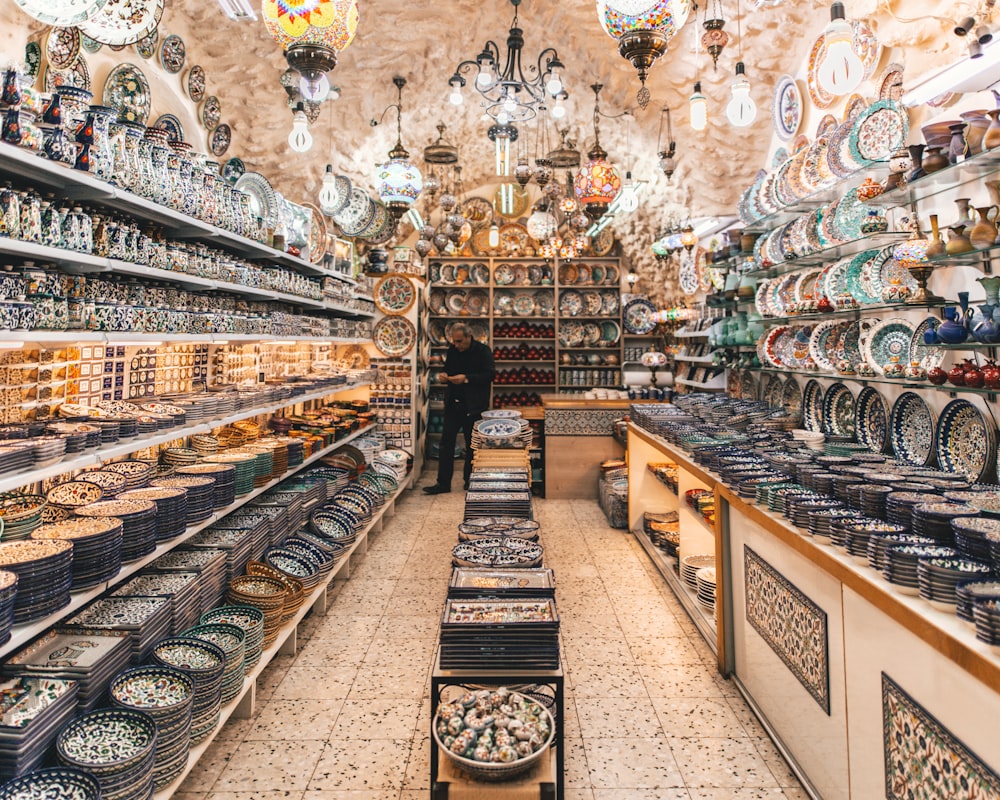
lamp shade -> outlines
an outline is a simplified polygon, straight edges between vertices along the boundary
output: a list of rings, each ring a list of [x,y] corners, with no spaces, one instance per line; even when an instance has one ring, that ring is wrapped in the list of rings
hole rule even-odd
[[[422,190],[423,184],[422,174],[416,166],[407,159],[393,158],[377,167],[376,174],[377,185],[376,192],[381,200],[392,208],[392,204],[401,204],[408,207],[416,200]]]
[[[589,160],[578,172],[574,181],[574,190],[579,201],[586,206],[592,204],[610,204],[621,191],[622,183],[617,169],[601,155]]]
[[[691,11],[691,0],[597,0],[597,10],[599,21],[606,33],[613,38],[620,39],[628,32],[643,30],[658,30],[669,40],[683,27]]]
[[[358,0],[262,0],[262,16],[266,29],[285,51],[295,45],[314,45],[340,51],[346,49],[353,41],[359,21]]]
[[[557,220],[552,214],[547,211],[539,209],[533,212],[529,218],[526,227],[529,235],[537,241],[543,242],[556,233],[558,226]]]

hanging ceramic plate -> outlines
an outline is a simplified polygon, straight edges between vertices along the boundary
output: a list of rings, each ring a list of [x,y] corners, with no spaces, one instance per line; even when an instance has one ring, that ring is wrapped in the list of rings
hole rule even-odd
[[[201,110],[201,120],[206,129],[210,131],[214,130],[219,124],[221,120],[221,104],[217,97],[213,95],[206,98]]]
[[[54,26],[76,26],[85,21],[100,10],[105,0],[15,0],[16,5],[23,11],[33,18],[47,25]]]
[[[493,207],[489,200],[482,197],[474,196],[468,198],[459,205],[459,212],[472,226],[475,231],[490,224],[493,218]]]
[[[820,120],[817,126],[815,137],[817,138],[830,136],[837,127],[838,123],[837,118],[831,114],[825,114]]]
[[[46,92],[51,93],[61,86],[70,86],[90,92],[92,88],[90,73],[86,61],[81,54],[67,70],[57,70],[47,66],[44,74],[43,85]]]
[[[756,376],[752,370],[747,369],[742,372],[740,376],[740,399],[749,400],[757,400],[758,384]]]
[[[867,108],[869,104],[860,94],[853,94],[846,100],[843,118],[842,122],[847,122],[852,121],[858,117]]]
[[[835,367],[828,354],[828,340],[834,332],[838,323],[832,320],[825,320],[813,326],[811,336],[810,334],[809,354],[819,370],[826,372],[835,372]]]
[[[380,200],[373,200],[374,213],[369,223],[356,234],[357,237],[370,242],[374,242],[383,237],[386,229],[392,230],[394,227],[394,221],[384,203]]]
[[[164,39],[160,51],[160,62],[166,71],[172,74],[178,74],[183,68],[186,57],[186,48],[183,39],[179,36],[175,34],[171,34]]]
[[[771,408],[780,408],[783,388],[783,383],[781,379],[778,375],[769,375],[761,399]]]
[[[164,0],[110,0],[79,26],[82,32],[96,41],[112,46],[123,46],[132,44],[151,34],[156,29],[162,14]]]
[[[979,408],[966,400],[956,398],[944,408],[938,421],[935,437],[935,450],[940,468],[966,476],[970,481],[981,482],[989,475],[995,475],[997,454],[996,439],[996,429],[993,423],[986,420]]]
[[[194,65],[188,71],[185,80],[185,84],[188,95],[193,102],[199,103],[205,98],[207,78],[204,68],[198,65]]]
[[[920,396],[913,392],[904,392],[894,403],[890,417],[890,436],[893,452],[896,458],[908,464],[923,466],[931,464],[935,456],[934,440],[935,436],[935,425],[930,409]]]
[[[81,31],[80,38],[81,36],[81,44],[84,51],[91,54],[99,52],[103,45],[99,42],[91,38]]]
[[[699,291],[699,285],[696,261],[692,253],[687,252],[680,253],[680,264],[678,274],[678,284],[682,292],[686,295],[693,295]]]
[[[135,45],[137,53],[143,58],[148,59],[152,57],[156,51],[159,38],[159,32],[157,28],[149,35],[138,41]]]
[[[788,75],[779,77],[774,93],[772,111],[772,122],[777,137],[782,141],[790,141],[796,134],[801,123],[803,110],[801,93],[793,77]]]
[[[530,196],[527,190],[521,187],[516,183],[502,183],[495,190],[492,207],[495,215],[508,219],[518,219],[526,212],[530,204]]]
[[[802,411],[803,397],[802,391],[794,376],[789,376],[783,385],[782,394],[782,405],[790,414],[796,415]]]
[[[656,309],[650,301],[644,298],[634,298],[625,305],[623,312],[623,323],[627,332],[631,334],[645,335],[653,331],[657,324],[652,317]]]
[[[855,430],[858,442],[873,452],[880,453],[885,450],[888,439],[888,421],[889,411],[885,400],[877,390],[869,386],[864,386],[859,394],[855,406]]]
[[[516,223],[501,225],[499,229],[500,243],[499,247],[502,252],[524,254],[530,243],[530,237],[525,226]]]
[[[778,147],[772,156],[771,161],[771,170],[775,170],[788,159],[789,155],[787,150],[783,147]]]
[[[25,46],[25,55],[24,59],[25,77],[33,84],[40,72],[42,59],[42,50],[40,44],[36,41],[28,41]]]
[[[364,190],[354,186],[351,193],[351,198],[346,207],[332,217],[345,236],[354,237],[370,223],[376,212],[376,207],[374,202]]]
[[[80,54],[81,44],[79,30],[74,27],[58,27],[50,30],[45,39],[45,54],[49,64],[52,68],[61,70],[69,68]]]
[[[909,364],[917,363],[926,371],[939,367],[943,362],[946,352],[939,347],[925,345],[923,337],[925,332],[933,328],[931,319],[924,319],[914,330],[909,349]]]
[[[311,221],[308,238],[309,256],[310,263],[319,264],[323,259],[327,251],[328,232],[324,218],[320,209],[311,203],[304,203],[303,206],[311,211]]]
[[[384,314],[392,316],[405,314],[412,306],[416,298],[416,291],[412,282],[409,278],[403,275],[389,275],[380,279],[375,287],[373,297],[376,307]]]
[[[606,256],[612,251],[615,241],[614,233],[608,225],[598,232],[592,241],[592,249],[595,257],[602,257]]]
[[[103,95],[103,104],[118,110],[118,118],[123,121],[145,124],[149,116],[151,103],[149,85],[145,76],[139,68],[130,64],[120,64],[111,71],[105,83]]]
[[[244,163],[240,158],[230,158],[222,168],[222,176],[229,184],[234,185],[242,175],[247,171]]]
[[[251,210],[253,214],[263,219],[266,225],[272,228],[276,226],[278,216],[277,198],[271,185],[263,175],[257,172],[245,172],[236,180],[235,189],[249,195],[251,199]]]
[[[884,161],[904,144],[908,131],[908,123],[906,114],[895,100],[878,100],[871,104],[855,121],[848,141],[851,157],[859,163],[866,166],[877,161]]]
[[[410,352],[416,340],[416,330],[411,322],[407,318],[400,316],[387,316],[380,319],[375,325],[372,332],[372,340],[377,349],[386,357],[400,357]]]
[[[208,138],[210,152],[217,157],[222,157],[229,148],[231,144],[232,136],[232,130],[228,124],[222,123],[215,130],[211,132]]]
[[[816,432],[823,431],[823,391],[819,382],[811,378],[806,384],[803,390],[802,404],[803,426],[808,430]]]
[[[896,318],[881,321],[872,329],[862,344],[862,353],[865,360],[880,375],[885,375],[885,367],[891,363],[906,365],[913,333],[912,327],[904,319]]]
[[[153,127],[159,129],[167,131],[169,135],[170,140],[177,141],[184,141],[184,133],[183,128],[178,118],[172,114],[163,114],[154,122]]]
[[[835,383],[828,388],[823,401],[823,429],[825,434],[850,437],[854,437],[855,415],[855,399],[850,390],[843,383]]]

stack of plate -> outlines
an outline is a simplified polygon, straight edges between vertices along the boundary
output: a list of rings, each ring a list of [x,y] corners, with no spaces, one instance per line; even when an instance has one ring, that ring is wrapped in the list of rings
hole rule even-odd
[[[180,488],[147,487],[128,491],[118,497],[122,500],[135,500],[152,502],[156,506],[155,529],[155,538],[156,542],[168,541],[181,535],[186,531],[187,523],[187,490]]]
[[[555,584],[554,573],[549,568],[525,569],[454,568],[448,590],[448,598],[482,599],[493,598],[511,599],[532,598],[553,598],[555,594]]]
[[[43,525],[31,534],[32,540],[67,540],[72,542],[72,575],[71,592],[90,588],[113,578],[120,570],[122,560],[123,526],[121,519],[115,517],[93,518],[71,518],[62,522]]]
[[[77,509],[76,513],[84,517],[93,518],[115,517],[121,520],[123,538],[121,552],[122,563],[131,563],[153,552],[156,547],[156,505],[150,500],[128,500],[118,499],[100,501]]]
[[[887,508],[887,496],[893,492],[893,488],[887,485],[863,483],[860,489],[860,508],[862,512],[871,517],[882,520],[886,520]]]
[[[152,662],[165,666],[173,667],[183,672],[194,681],[194,693],[190,737],[191,744],[197,744],[210,734],[218,724],[221,708],[221,685],[226,662],[224,652],[216,645],[204,640],[186,635],[164,639],[155,646],[152,653]]]
[[[119,420],[103,419],[94,419],[92,424],[99,428],[101,433],[101,445],[113,444],[119,441],[121,428]]]
[[[973,602],[973,615],[976,631],[976,638],[1000,650],[1000,599],[994,598],[976,598]]]
[[[835,522],[846,519],[851,521],[864,518],[852,509],[843,507],[817,511],[809,513],[808,529],[815,539],[823,543],[832,543],[832,527]]]
[[[470,489],[465,496],[464,518],[487,516],[515,516],[528,519],[531,515],[531,491],[474,491]]]
[[[393,449],[388,449],[379,454],[373,461],[372,466],[376,471],[390,471],[399,482],[403,479],[411,467],[412,461],[410,455],[403,450]]]
[[[715,567],[715,556],[711,554],[691,554],[683,557],[680,562],[680,568],[681,576],[685,583],[690,587],[692,591],[697,591],[697,574],[699,569],[710,567]]]
[[[960,517],[952,520],[952,528],[955,539],[956,548],[965,557],[985,561],[992,561],[991,542],[1000,542],[1000,520],[988,517]]]
[[[483,419],[474,423],[471,440],[473,449],[523,449],[531,446],[532,434],[528,420],[517,418],[515,419]]]
[[[305,520],[302,494],[297,492],[280,492],[276,490],[272,490],[261,496],[255,504],[255,507],[273,507],[283,509],[283,518],[281,523],[283,530],[283,538],[297,530]]]
[[[147,574],[159,573],[196,572],[200,573],[199,588],[201,613],[220,603],[225,591],[226,583],[226,553],[222,549],[175,549],[160,556],[143,571]]]
[[[121,672],[111,683],[109,695],[113,706],[148,714],[155,722],[157,730],[153,776],[154,787],[161,788],[172,782],[187,764],[195,693],[195,682],[182,671],[171,667],[157,666],[141,666]]]
[[[276,488],[281,492],[292,492],[299,493],[302,498],[303,508],[309,507],[316,503],[323,503],[327,498],[327,481],[323,476],[310,473],[305,473],[282,481]]]
[[[73,798],[73,800],[101,800],[101,788],[99,782],[88,773],[82,770],[58,767],[35,770],[23,776],[9,781],[0,787],[0,800],[31,800],[35,798]]]
[[[887,559],[887,552],[889,547],[901,545],[912,545],[935,546],[936,540],[925,537],[921,537],[910,533],[876,534],[870,536],[868,542],[867,561],[868,565],[880,573],[884,571]]]
[[[341,489],[346,487],[352,481],[352,470],[345,467],[335,466],[320,466],[309,471],[307,475],[311,477],[322,477],[326,482],[327,486],[326,491],[327,497],[331,496]]]
[[[254,538],[250,531],[237,529],[230,530],[213,527],[200,532],[185,542],[184,549],[206,549],[221,550],[226,553],[226,560],[225,583],[244,573],[246,565],[252,558],[252,547],[254,543]]]
[[[905,490],[891,492],[886,498],[886,517],[889,522],[912,528],[912,516],[914,507],[923,503],[932,502],[936,499],[934,495],[926,492]]]
[[[34,444],[33,457],[33,467],[39,468],[58,463],[64,456],[66,449],[66,438],[57,435],[35,437],[31,440]]]
[[[131,659],[131,641],[128,633],[116,631],[88,632],[71,632],[51,630],[39,639],[7,659],[2,667],[4,674],[16,676],[39,675],[78,682],[77,712],[86,712],[104,703],[107,689],[113,677],[128,666]]]
[[[66,509],[74,509],[103,499],[105,493],[102,487],[92,482],[81,480],[72,480],[55,486],[46,493],[46,498],[50,505]]]
[[[255,607],[242,605],[230,605],[213,609],[202,615],[200,622],[204,624],[211,624],[216,623],[233,625],[241,628],[245,633],[244,648],[244,674],[249,673],[260,660],[263,644],[265,615],[261,610]]]
[[[202,623],[187,630],[181,635],[199,639],[212,643],[221,649],[225,656],[225,666],[223,672],[221,686],[221,704],[226,704],[241,691],[244,683],[245,665],[245,651],[246,633],[242,627],[227,623]]]
[[[324,539],[347,548],[355,542],[360,525],[356,515],[332,505],[325,505],[310,514],[310,528],[319,536]]]
[[[252,561],[247,565],[247,574],[251,576],[262,576],[278,580],[285,586],[284,602],[279,625],[283,625],[294,617],[301,607],[306,597],[306,593],[301,580],[294,577],[273,567],[267,563]]]
[[[171,615],[170,634],[177,635],[197,621],[201,610],[200,585],[200,575],[196,572],[139,574],[113,592],[112,597],[161,597],[169,600]]]
[[[459,541],[472,541],[491,536],[511,536],[537,542],[540,525],[537,521],[514,517],[477,517],[459,523]]]
[[[448,599],[441,624],[439,658],[443,669],[559,669],[559,620],[553,598],[525,598],[521,599],[494,599],[484,600]]]
[[[256,514],[242,509],[237,512],[231,513],[212,525],[208,530],[229,531],[236,531],[248,535],[251,540],[250,549],[250,559],[259,559],[270,544],[270,517],[264,514]]]
[[[204,458],[205,463],[229,464],[235,468],[234,479],[234,490],[237,497],[253,492],[254,486],[256,457],[251,454],[225,452]]]
[[[256,489],[269,483],[272,477],[273,463],[273,456],[272,451],[268,448],[254,448],[246,447],[237,451],[255,456],[255,472],[254,485]]]
[[[279,580],[264,576],[240,576],[231,581],[226,601],[233,605],[242,605],[253,606],[264,613],[263,649],[268,647],[276,640],[280,627],[285,603],[286,585]]]
[[[919,503],[913,507],[911,528],[913,533],[933,538],[941,543],[950,545],[954,543],[954,536],[951,523],[953,519],[961,517],[974,517],[979,515],[979,511],[973,507],[965,504],[942,502]]]
[[[311,544],[316,548],[323,552],[325,558],[332,559],[334,565],[342,558],[347,549],[345,546],[325,537],[319,535],[315,533],[310,529],[300,529],[296,534],[295,537],[287,541],[286,544],[305,543]]]
[[[917,570],[920,596],[936,608],[945,611],[954,611],[957,602],[956,591],[959,583],[967,580],[988,578],[991,574],[991,563],[958,557],[919,558]]]
[[[289,449],[287,444],[279,440],[272,438],[260,440],[256,446],[270,448],[272,452],[272,478],[277,478],[282,476],[288,471],[289,465]]]
[[[19,776],[32,770],[42,763],[60,729],[75,712],[78,686],[74,681],[42,676],[23,676],[0,681],[0,692],[4,699],[0,721],[0,773],[7,777]]]
[[[504,568],[520,567],[531,568],[541,566],[544,551],[541,545],[518,537],[495,536],[479,538],[474,541],[458,543],[452,550],[454,566]]]
[[[920,559],[931,558],[957,558],[957,552],[951,548],[938,545],[895,545],[887,547],[883,575],[902,594],[915,595],[919,594],[918,563]]]
[[[695,574],[696,580],[696,594],[698,603],[709,613],[714,614],[715,610],[716,576],[716,570],[714,566],[712,567],[704,567],[697,570]]]
[[[284,574],[300,581],[306,594],[311,593],[323,578],[320,568],[314,560],[301,552],[285,547],[272,547],[265,552],[264,563]],[[329,561],[331,568],[333,562]]]
[[[18,577],[16,573],[5,570],[0,570],[0,645],[9,640],[14,619],[14,607],[18,584]]]
[[[209,477],[187,476],[173,476],[153,479],[149,485],[161,488],[181,488],[187,490],[186,505],[187,512],[186,519],[187,525],[193,525],[206,519],[214,513],[214,479]]]
[[[864,565],[869,565],[869,542],[872,537],[887,535],[900,535],[906,532],[906,527],[898,526],[883,522],[878,520],[858,523],[848,526],[846,532],[846,552],[853,557],[855,561]]]
[[[198,464],[189,466],[177,467],[176,475],[201,476],[214,478],[215,482],[213,488],[213,504],[216,509],[223,508],[234,503],[236,495],[235,486],[235,467],[227,464]]]
[[[960,582],[956,589],[956,615],[961,619],[974,625],[974,603],[980,599],[987,599],[1000,600],[1000,581],[993,579],[975,579]]]
[[[4,541],[23,539],[27,538],[33,530],[41,524],[42,515],[48,503],[46,496],[16,492],[2,492],[0,496],[0,524]]]
[[[69,541],[57,540],[43,541],[25,540],[4,543],[0,543],[0,569],[17,574],[16,593],[13,598],[13,624],[22,624],[44,617],[70,603],[70,588],[72,581],[72,545]],[[11,587],[4,586],[4,596]]]
[[[282,506],[270,506],[256,503],[242,509],[242,513],[253,515],[265,515],[268,519],[268,533],[267,546],[280,545],[288,536],[286,509]]]
[[[33,467],[33,459],[34,445],[28,441],[19,441],[3,440],[0,444],[0,472],[21,472]]]
[[[117,473],[123,475],[127,481],[126,489],[136,489],[145,486],[153,475],[154,464],[148,462],[135,460],[126,460],[106,464],[101,468],[105,471]]]
[[[81,473],[77,479],[97,484],[104,490],[104,495],[102,499],[111,499],[127,489],[128,481],[126,477],[118,473],[100,470]]]
[[[849,532],[852,528],[869,523],[875,523],[879,521],[855,511],[853,516],[845,516],[836,518],[831,521],[830,528],[830,542],[833,546],[846,552],[847,550]]]
[[[69,632],[84,631],[91,629],[126,631],[130,633],[133,664],[140,664],[146,660],[155,643],[169,633],[172,619],[170,599],[163,597],[124,597],[110,596],[101,598],[65,622],[64,629]]]
[[[195,450],[200,457],[212,456],[218,454],[219,442],[218,438],[210,434],[192,434],[190,438],[191,448]]]
[[[844,504],[838,500],[816,496],[808,497],[792,498],[789,503],[789,516],[794,525],[803,529],[809,529],[812,512],[843,508]]]
[[[148,436],[154,434],[159,428],[158,421],[156,417],[152,415],[142,414],[136,417],[137,431],[137,436]]]
[[[87,771],[100,782],[103,800],[147,800],[152,794],[157,726],[153,718],[142,712],[120,708],[95,710],[72,720],[63,727],[56,738],[56,753],[61,764]]]
[[[304,441],[299,438],[291,437],[281,439],[287,447],[287,467],[290,469],[299,466],[304,462],[306,454]]]
[[[142,410],[152,414],[165,416],[170,418],[174,426],[183,425],[186,423],[186,413],[185,409],[175,405],[153,402],[139,406]]]
[[[163,449],[160,454],[160,463],[176,467],[195,464],[199,460],[200,454],[198,450],[190,448],[177,447]]]

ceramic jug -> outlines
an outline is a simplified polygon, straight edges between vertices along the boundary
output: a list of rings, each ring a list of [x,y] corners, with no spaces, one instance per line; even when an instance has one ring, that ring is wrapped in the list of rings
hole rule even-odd
[[[938,146],[927,147],[922,163],[923,172],[929,174],[940,170],[949,166],[950,162],[947,154],[944,152],[945,148]]]
[[[989,121],[984,110],[976,110],[961,113],[959,116],[967,122],[968,126],[965,132],[965,139],[968,145],[968,156],[975,155],[983,151],[983,137],[989,125]]]
[[[912,167],[906,178],[907,182],[915,180],[926,174],[922,162],[923,154],[925,146],[921,144],[908,145],[908,149],[910,154]]]
[[[975,340],[981,343],[988,344],[1000,342],[1000,326],[994,318],[996,307],[989,304],[982,304],[970,313],[967,324],[970,333]]]
[[[945,320],[938,325],[935,331],[938,341],[944,344],[959,344],[965,342],[968,337],[968,332],[964,323],[964,320],[960,317],[963,311],[954,307],[949,307],[944,310]],[[967,302],[967,292],[966,295],[966,304]]]
[[[986,131],[983,138],[983,149],[988,150],[1000,146],[1000,109],[995,109],[987,112],[990,122],[989,126]]]
[[[931,258],[942,255],[945,251],[945,246],[940,234],[938,219],[937,215],[930,215],[931,235],[926,253],[927,258]]]
[[[962,122],[949,125],[949,130],[951,134],[948,150],[948,158],[950,163],[955,164],[965,160],[969,152],[968,144],[965,137],[965,130],[967,126],[965,122]]]
[[[967,228],[971,228],[977,223],[971,211],[969,198],[961,198],[954,201],[958,208],[958,217],[956,221],[953,225],[957,226],[961,225]]]
[[[980,218],[969,233],[969,238],[973,247],[980,249],[991,247],[995,243],[998,233],[996,221],[1000,211],[1000,207],[993,205],[975,208]],[[991,219],[990,213],[995,211]]]
[[[945,246],[945,252],[950,255],[960,255],[972,251],[974,247],[968,236],[966,227],[963,225],[954,225],[949,228],[949,238]]]

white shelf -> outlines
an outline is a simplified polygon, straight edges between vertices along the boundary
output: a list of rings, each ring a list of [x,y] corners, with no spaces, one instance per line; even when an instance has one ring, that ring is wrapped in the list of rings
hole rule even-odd
[[[709,335],[708,329],[704,331],[676,331],[673,335],[677,338],[707,338]]]
[[[705,391],[724,391],[726,387],[726,377],[724,373],[714,378],[707,382],[701,382],[680,378],[675,378],[675,384],[699,389]]]
[[[131,332],[63,330],[5,330],[0,337],[0,341],[21,341],[32,344],[68,344],[93,342],[106,344],[139,345],[155,342],[160,343],[202,343],[223,344],[235,342],[255,342],[268,343],[293,341],[298,342],[345,344],[365,343],[369,339],[358,337],[321,336],[282,336],[274,334],[228,334],[224,333],[202,334],[138,333]]]
[[[674,360],[679,362],[709,365],[714,364],[714,356],[710,354],[703,356],[695,356],[675,355]]]

